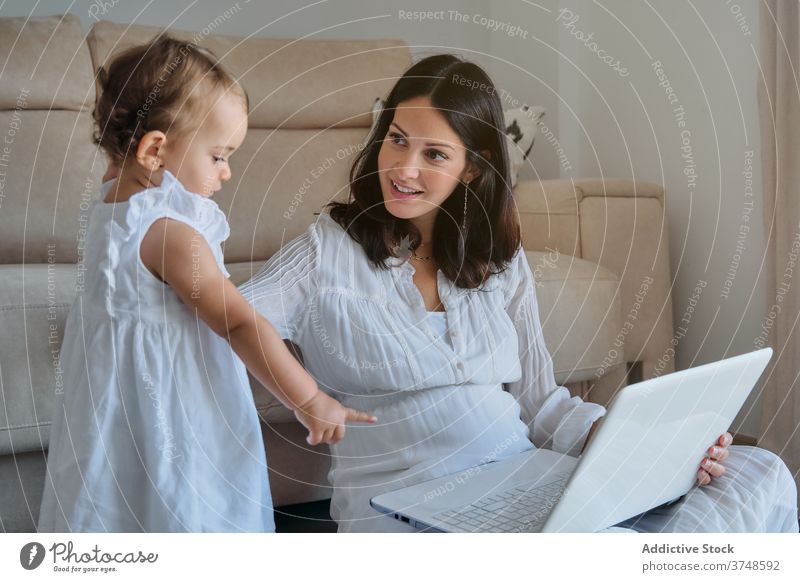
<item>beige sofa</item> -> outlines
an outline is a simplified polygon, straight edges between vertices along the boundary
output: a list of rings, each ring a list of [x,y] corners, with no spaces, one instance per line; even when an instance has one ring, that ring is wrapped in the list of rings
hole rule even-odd
[[[65,316],[82,281],[81,259],[86,216],[106,163],[91,143],[91,109],[97,96],[92,73],[114,50],[151,38],[157,29],[100,22],[86,35],[76,17],[56,17],[33,19],[0,19],[0,61],[5,63],[0,82],[0,232],[0,530],[34,531],[40,501],[54,392],[64,389],[58,356]],[[246,280],[284,243],[302,232],[329,199],[346,197],[347,171],[370,124],[370,110],[375,97],[383,97],[411,61],[409,49],[399,41],[309,41],[207,37],[188,32],[185,36],[213,49],[245,84],[253,104],[248,137],[233,162],[234,177],[215,198],[231,220],[232,235],[225,245],[225,260],[236,283]],[[535,273],[546,342],[554,359],[557,381],[589,399],[605,403],[631,369],[643,377],[672,370],[672,358],[665,358],[672,335],[668,250],[662,190],[656,185],[614,180],[547,181],[522,181],[515,189],[529,261]],[[302,427],[256,382],[253,387],[267,450],[275,506],[329,498],[327,447],[308,447]]]

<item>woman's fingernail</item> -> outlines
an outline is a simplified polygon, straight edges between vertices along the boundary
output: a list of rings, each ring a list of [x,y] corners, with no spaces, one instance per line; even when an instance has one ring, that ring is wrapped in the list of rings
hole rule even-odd
[[[714,446],[712,450],[712,454],[715,455],[715,456],[720,454],[722,448]]]
[[[704,468],[709,469],[711,466],[711,461],[707,458],[703,460],[702,465]]]

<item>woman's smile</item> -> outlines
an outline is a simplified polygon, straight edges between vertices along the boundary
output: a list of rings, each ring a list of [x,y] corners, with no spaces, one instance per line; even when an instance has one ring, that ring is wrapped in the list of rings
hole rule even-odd
[[[416,198],[420,195],[424,193],[424,191],[409,187],[390,178],[390,191],[393,197],[399,200],[411,200]]]

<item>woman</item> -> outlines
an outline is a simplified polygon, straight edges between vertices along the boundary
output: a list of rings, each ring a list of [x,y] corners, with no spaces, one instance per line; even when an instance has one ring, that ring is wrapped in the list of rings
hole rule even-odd
[[[379,422],[372,426],[349,426],[347,438],[332,446],[330,481],[334,488],[331,512],[341,531],[412,531],[408,525],[378,514],[369,504],[371,496],[539,447],[577,456],[593,424],[605,413],[604,407],[581,400],[555,384],[551,359],[543,342],[532,274],[520,245],[520,230],[509,184],[501,105],[488,76],[477,66],[443,54],[415,64],[395,85],[368,141],[351,171],[351,197],[348,203],[333,204],[306,233],[285,246],[241,291],[284,337],[300,346],[306,367],[329,392],[349,407],[373,411]],[[655,510],[624,525],[642,531],[797,530],[795,486],[784,464],[770,452],[747,447],[729,447],[728,433],[709,452],[697,480],[712,485],[696,489],[672,506]]]

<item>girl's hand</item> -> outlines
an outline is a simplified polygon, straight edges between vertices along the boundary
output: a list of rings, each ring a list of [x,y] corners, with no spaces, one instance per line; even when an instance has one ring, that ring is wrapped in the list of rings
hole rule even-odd
[[[730,456],[728,447],[732,441],[732,435],[727,432],[720,436],[716,444],[711,446],[708,450],[708,455],[701,463],[697,476],[697,481],[700,486],[704,486],[709,484],[713,477],[721,477],[725,472],[725,468],[721,463]]]
[[[319,390],[312,398],[302,406],[295,410],[295,417],[310,431],[306,441],[313,446],[321,443],[332,444],[338,443],[345,435],[345,422],[364,422],[373,423],[377,421],[376,417],[367,413],[342,406],[339,402]]]

